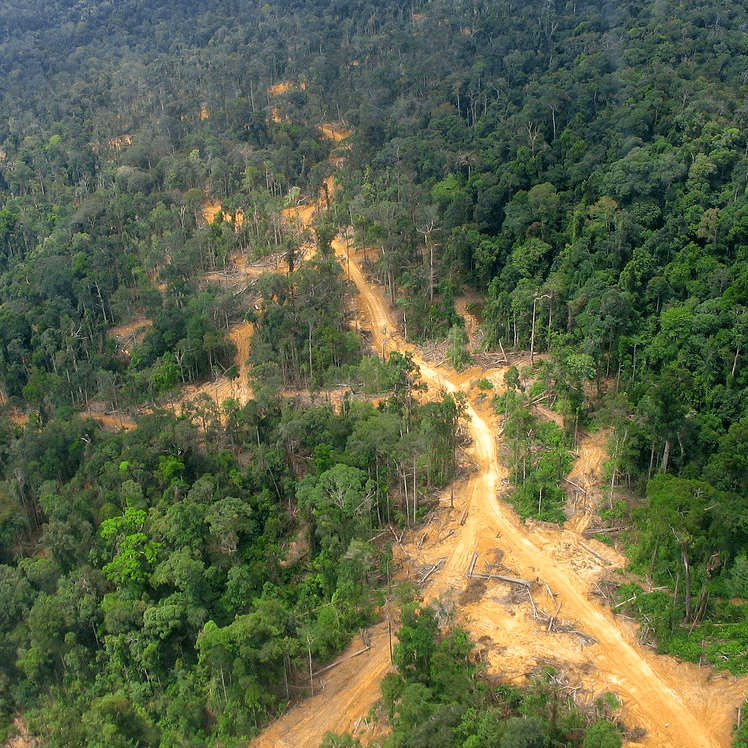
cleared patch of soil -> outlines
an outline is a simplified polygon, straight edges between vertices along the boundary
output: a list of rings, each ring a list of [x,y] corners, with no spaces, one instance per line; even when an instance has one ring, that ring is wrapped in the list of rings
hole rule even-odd
[[[267,92],[272,96],[277,96],[287,92],[288,91],[297,88],[303,90],[307,87],[305,82],[297,83],[286,81],[284,82],[280,82],[269,87]]]
[[[103,401],[89,401],[89,406],[87,410],[81,412],[81,416],[85,418],[92,418],[100,423],[105,430],[117,432],[122,431],[128,431],[136,428],[136,422],[128,415],[120,411],[111,412]]]
[[[212,198],[205,201],[202,206],[201,211],[205,224],[212,224],[217,214],[222,211],[222,203],[216,199]],[[244,218],[243,210],[239,209],[233,214],[224,214],[224,218],[234,224],[236,231],[243,224]]]
[[[488,579],[485,593],[477,602],[455,609],[455,620],[477,640],[494,642],[486,657],[496,673],[519,680],[548,661],[549,654],[588,699],[612,690],[623,702],[620,715],[629,728],[643,728],[647,733],[639,745],[655,747],[710,746],[727,748],[736,706],[742,701],[748,680],[717,676],[711,671],[658,656],[639,645],[636,628],[592,598],[596,583],[625,564],[625,559],[612,549],[568,529],[536,523],[523,524],[499,498],[509,474],[497,459],[497,428],[487,407],[479,414],[472,399],[468,406],[473,444],[471,453],[479,470],[455,496],[455,508],[444,513],[439,533],[431,533],[419,549],[414,532],[404,544],[405,555],[421,564],[445,562],[430,578],[425,597],[449,605],[457,602],[467,583],[466,574],[476,553],[476,568],[501,549],[503,575],[537,581],[518,595],[503,582]],[[476,374],[468,371],[457,375],[451,370],[426,364],[413,345],[404,343],[388,315],[381,289],[374,288],[362,277],[356,261],[351,261],[351,275],[359,290],[376,347],[383,343],[389,349],[411,350],[425,380],[438,389],[459,390]],[[583,439],[573,477],[590,484],[601,476],[605,436]],[[503,378],[503,369],[490,372],[492,381]]]
[[[33,736],[29,733],[25,722],[22,717],[16,716],[13,721],[13,727],[16,734],[8,739],[5,744],[6,748],[39,748],[42,744],[39,738]]]
[[[152,325],[152,320],[145,318],[139,319],[111,327],[107,332],[107,337],[115,340],[119,351],[128,355],[134,345],[141,342]]]
[[[341,657],[342,664],[327,670],[314,680],[315,695],[305,701],[303,708],[295,707],[277,720],[252,743],[253,748],[277,748],[281,746],[296,748],[318,746],[327,731],[353,733],[365,743],[375,735],[375,725],[369,724],[368,715],[379,699],[379,684],[386,673],[392,668],[389,655],[389,637],[388,622],[383,622],[368,630],[371,649],[351,658],[352,654],[364,648],[361,638],[357,636]]]
[[[351,135],[351,131],[339,128],[339,127],[333,124],[322,124],[317,126],[325,137],[337,143],[347,138]]]
[[[118,137],[113,138],[108,141],[109,146],[112,150],[119,151],[123,148],[132,144],[132,136],[128,135],[123,135]]]

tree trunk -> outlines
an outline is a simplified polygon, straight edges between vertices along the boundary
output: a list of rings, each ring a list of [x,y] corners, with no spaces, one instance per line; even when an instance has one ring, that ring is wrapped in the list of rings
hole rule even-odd
[[[649,576],[652,577],[654,570],[656,562],[659,545],[659,538],[657,538],[651,561],[650,568]],[[677,585],[676,588],[676,592],[675,596],[677,597]]]
[[[312,345],[312,324],[310,320],[309,327],[308,345],[309,349],[309,372],[310,384],[312,379],[313,373]]]
[[[734,378],[736,370],[739,355],[741,351],[742,346],[738,345],[736,349],[735,355],[731,371],[731,377],[733,377]]]
[[[407,474],[405,469],[403,469],[402,474],[403,483],[405,499],[406,519],[410,518],[409,517],[409,504],[407,484]]]
[[[379,526],[383,525],[380,504],[380,497],[379,474],[379,469],[378,456],[375,460],[375,486],[376,494],[377,516]]]
[[[221,679],[222,687],[224,696],[225,704],[229,703],[228,702],[227,695],[227,690],[226,688],[223,668],[222,666],[220,667]]]
[[[413,458],[413,520],[415,524],[416,519],[417,503],[417,484],[416,461],[416,456],[414,451]]]
[[[705,613],[708,596],[708,592],[706,582],[705,582],[702,587],[701,593],[693,619],[693,623],[689,632],[690,634],[695,626]]]
[[[678,441],[680,453],[680,466],[678,473],[680,475],[683,466],[685,462],[684,448],[680,430],[677,435]]]
[[[533,300],[532,326],[531,331],[530,361],[530,366],[532,367],[534,363],[534,350],[535,330],[536,310],[537,298]]]
[[[648,480],[650,480],[652,475],[652,471],[654,462],[655,446],[655,442],[653,438],[651,448],[650,457],[650,461],[648,471]]]
[[[311,642],[308,636],[307,638],[308,646],[308,659],[309,667],[310,685],[311,695],[314,696],[313,681],[313,671],[312,667],[311,646]]]
[[[690,621],[692,616],[691,603],[691,585],[690,566],[687,554],[687,549],[684,543],[682,546],[682,558],[684,566],[684,580],[685,588],[684,592],[685,596],[685,620]]]
[[[430,250],[430,268],[429,291],[429,298],[430,302],[433,302],[434,282],[434,270],[433,243],[429,242]]]
[[[663,454],[661,469],[661,474],[666,474],[668,465],[671,444],[669,439],[666,439]]]

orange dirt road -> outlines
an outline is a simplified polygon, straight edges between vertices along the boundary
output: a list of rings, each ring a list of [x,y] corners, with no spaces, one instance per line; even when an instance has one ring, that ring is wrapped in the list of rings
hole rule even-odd
[[[623,703],[620,715],[629,729],[642,728],[647,734],[637,745],[661,748],[728,748],[736,706],[743,701],[748,682],[714,675],[711,671],[677,663],[671,658],[657,656],[637,643],[635,628],[624,623],[591,596],[595,582],[608,567],[622,566],[625,562],[614,550],[567,529],[548,528],[538,523],[523,524],[498,496],[507,472],[497,459],[496,429],[468,403],[469,426],[473,442],[472,451],[478,470],[456,498],[452,521],[445,521],[419,550],[412,545],[406,550],[423,565],[446,559],[441,569],[432,575],[426,593],[427,600],[456,603],[465,586],[473,554],[478,553],[477,571],[500,554],[504,574],[537,581],[532,591],[534,607],[571,625],[576,633],[549,632],[534,619],[529,597],[523,611],[500,612],[490,598],[509,593],[508,584],[491,583],[480,602],[456,610],[456,621],[471,633],[475,641],[491,638],[487,659],[500,673],[522,675],[540,664],[554,664],[587,692],[598,697],[608,691],[615,693]],[[357,287],[378,348],[410,350],[428,385],[456,392],[469,377],[427,364],[419,355],[416,347],[403,341],[392,322],[381,291],[367,282],[354,258],[350,258],[351,277]],[[336,251],[344,258],[344,244],[337,244]],[[465,509],[468,515],[463,526],[458,521]],[[440,540],[450,529],[455,531],[447,541]]]
[[[546,665],[556,667],[560,691],[593,699],[612,691],[623,703],[616,716],[643,737],[625,744],[631,748],[729,748],[736,707],[746,698],[748,678],[736,679],[655,654],[638,643],[636,627],[593,598],[596,583],[627,563],[615,550],[580,534],[586,523],[572,520],[563,528],[522,521],[499,499],[507,484],[508,472],[497,459],[497,426],[489,407],[471,391],[476,378],[490,378],[499,391],[503,385],[503,370],[456,372],[425,362],[417,347],[404,341],[397,330],[381,288],[367,282],[352,251],[349,275],[359,291],[361,308],[359,323],[372,331],[375,351],[410,351],[430,389],[468,392],[469,428],[473,443],[469,451],[477,469],[454,490],[454,507],[446,497],[427,525],[407,534],[393,551],[414,580],[423,568],[435,567],[424,590],[424,599],[452,611],[453,621],[468,631],[490,672],[517,683]],[[379,683],[389,667],[389,646],[386,623],[372,628],[372,649],[322,674],[322,692],[287,712],[252,743],[252,748],[275,746],[317,748],[326,731],[353,732],[366,743],[372,737],[364,718],[379,696]],[[603,452],[598,445],[582,442],[574,476],[589,486],[601,477]],[[528,589],[497,580],[468,579],[468,571],[477,553],[475,573],[490,572],[535,581]],[[346,245],[340,238],[332,244],[345,267]],[[354,642],[348,654],[362,647]]]
[[[321,691],[288,712],[268,727],[252,744],[252,748],[277,748],[281,746],[296,748],[317,748],[328,731],[339,733],[352,732],[358,725],[357,735],[368,734],[374,725],[365,724],[370,711],[380,698],[379,685],[390,667],[388,627],[386,621],[371,628],[371,648],[368,652],[353,658],[323,674],[319,682],[315,678],[315,688],[322,687]],[[361,649],[361,642],[358,636],[347,652],[342,655],[341,660]]]

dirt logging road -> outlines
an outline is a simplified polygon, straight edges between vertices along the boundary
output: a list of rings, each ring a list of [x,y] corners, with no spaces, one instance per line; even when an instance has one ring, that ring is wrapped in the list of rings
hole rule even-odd
[[[592,597],[594,584],[607,572],[626,563],[613,549],[572,531],[571,524],[558,529],[537,524],[524,525],[497,495],[509,473],[498,461],[496,431],[490,414],[479,413],[471,400],[467,408],[476,472],[455,496],[455,507],[430,542],[405,548],[419,565],[435,564],[444,559],[442,567],[431,576],[424,595],[430,600],[457,603],[456,621],[472,633],[475,641],[489,641],[487,659],[504,674],[521,675],[533,669],[533,662],[555,664],[586,691],[597,696],[613,691],[622,702],[621,717],[627,726],[646,733],[637,745],[665,748],[728,747],[736,706],[743,701],[746,682],[725,678],[710,678],[710,672],[655,655],[638,644],[634,628],[625,624]],[[414,345],[403,342],[391,319],[382,292],[366,280],[355,258],[351,258],[350,274],[360,294],[364,315],[371,325],[375,347],[410,351],[429,387],[452,392],[466,389],[476,378],[489,376],[498,385],[503,378],[503,371],[472,371],[464,375],[426,363]],[[475,603],[459,606],[460,594],[473,582],[466,577],[471,565],[480,570],[495,567],[499,556],[502,575],[534,581],[520,610],[493,602],[498,597],[511,595],[510,585],[498,580]],[[346,249],[341,243],[335,247],[342,259]]]
[[[359,325],[371,331],[373,350],[410,352],[430,390],[465,393],[474,471],[455,486],[452,505],[448,497],[424,526],[405,534],[393,551],[413,581],[421,581],[425,600],[451,611],[454,622],[468,631],[490,673],[518,684],[547,665],[556,668],[558,688],[565,695],[594,699],[613,692],[622,704],[616,714],[633,736],[626,745],[653,748],[728,748],[736,710],[748,691],[748,679],[739,680],[657,655],[639,644],[636,626],[613,613],[594,596],[600,581],[627,563],[615,550],[581,534],[587,523],[582,512],[562,527],[521,521],[499,497],[508,485],[508,472],[499,462],[497,452],[498,425],[488,405],[476,395],[475,380],[488,377],[499,392],[503,389],[503,369],[457,372],[426,362],[419,348],[401,338],[382,289],[363,276],[356,253],[339,237],[332,246],[359,293]],[[387,621],[371,629],[371,647],[361,655],[346,659],[362,647],[361,641],[354,642],[338,667],[327,670],[315,683],[321,692],[287,712],[252,743],[253,748],[287,746],[317,748],[327,730],[355,732],[365,743],[373,737],[366,716],[379,697],[379,683],[390,667]],[[601,479],[602,446],[588,442],[579,449],[591,453],[585,480]],[[582,475],[579,460],[573,471]]]

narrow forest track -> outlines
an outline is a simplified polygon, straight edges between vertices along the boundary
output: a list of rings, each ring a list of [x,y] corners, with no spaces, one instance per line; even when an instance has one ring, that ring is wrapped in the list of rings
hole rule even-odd
[[[359,737],[371,737],[376,729],[376,725],[367,721],[371,711],[381,696],[379,686],[386,673],[392,669],[389,652],[389,634],[388,625],[386,621],[369,629],[371,644],[369,651],[350,659],[351,654],[363,648],[359,636],[340,657],[342,664],[329,670],[315,681],[315,688],[320,690],[299,705],[293,707],[280,718],[275,721],[251,744],[253,748],[277,748],[281,746],[292,748],[318,748],[326,732],[356,732]]]
[[[641,738],[626,745],[650,748],[728,748],[737,706],[744,700],[748,679],[735,679],[658,655],[638,643],[638,629],[593,597],[599,581],[627,563],[615,550],[581,534],[587,523],[575,517],[562,528],[541,523],[522,523],[500,497],[508,485],[508,471],[500,464],[497,452],[498,425],[489,408],[469,391],[476,378],[487,378],[501,387],[504,369],[476,370],[460,374],[425,361],[418,347],[405,341],[399,333],[382,288],[364,278],[355,253],[338,237],[332,246],[359,292],[360,306],[359,325],[371,331],[373,349],[386,354],[394,350],[411,353],[424,381],[433,389],[468,393],[467,410],[475,471],[456,485],[452,506],[444,500],[425,528],[409,531],[395,547],[395,555],[415,581],[423,569],[433,569],[424,590],[424,600],[452,609],[454,621],[468,631],[493,675],[518,683],[547,665],[557,668],[559,690],[567,695],[582,693],[591,699],[612,691],[623,702],[617,716]],[[384,623],[372,629],[372,649],[330,670],[321,693],[288,711],[251,744],[255,748],[290,745],[300,748],[316,748],[327,731],[356,731],[365,743],[368,734],[361,721],[379,696],[380,681],[389,668],[389,640]],[[573,474],[585,492],[601,479],[604,451],[599,442],[583,439]],[[527,588],[476,576],[488,572],[535,581]],[[469,580],[467,571],[475,565],[475,576]]]

